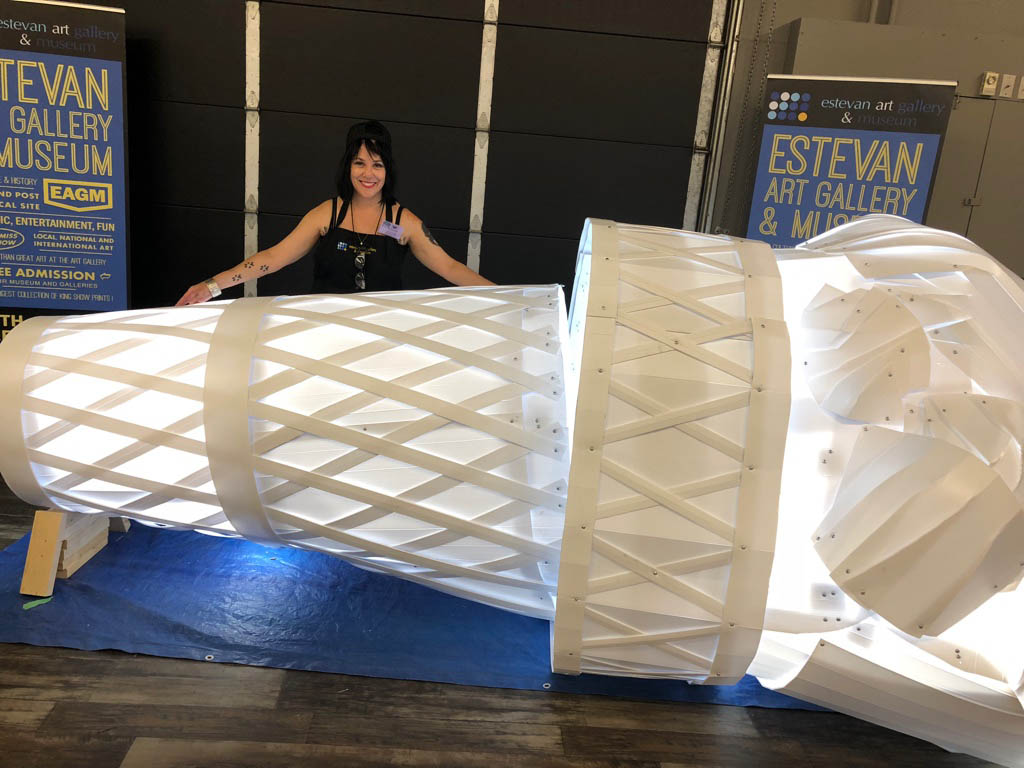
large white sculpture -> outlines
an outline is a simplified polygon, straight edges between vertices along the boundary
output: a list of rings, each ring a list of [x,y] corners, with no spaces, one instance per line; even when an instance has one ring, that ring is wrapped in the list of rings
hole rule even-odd
[[[886,216],[868,216],[786,251],[727,237],[589,221],[581,242],[572,308],[567,319],[556,287],[502,288],[253,300],[80,318],[32,319],[0,346],[0,469],[13,489],[29,502],[326,551],[352,562],[517,612],[553,619],[553,668],[725,684],[750,671],[769,687],[1007,765],[1024,766],[1024,529],[1021,439],[1024,435],[1024,286],[966,239]]]
[[[5,371],[24,371],[0,382],[0,466],[11,489],[36,506],[128,516],[140,521],[329,552],[371,570],[387,572],[464,597],[533,616],[552,617],[569,464],[561,342],[566,322],[558,286],[251,299],[181,308],[29,320],[3,343]]]

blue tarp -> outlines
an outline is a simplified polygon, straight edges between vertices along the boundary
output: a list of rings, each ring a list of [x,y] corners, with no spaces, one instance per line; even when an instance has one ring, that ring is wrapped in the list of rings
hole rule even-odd
[[[403,580],[358,569],[328,555],[290,548],[270,549],[250,542],[135,526],[126,534],[112,533],[109,544],[69,580],[58,580],[52,601],[24,610],[33,599],[18,594],[28,536],[0,553],[0,642],[58,646],[87,650],[110,649],[160,656],[295,669],[484,686],[602,694],[638,698],[786,708],[819,709],[813,705],[764,689],[750,675],[734,686],[698,686],[676,681],[628,679],[594,675],[572,677],[549,672],[549,623],[453,597]]]

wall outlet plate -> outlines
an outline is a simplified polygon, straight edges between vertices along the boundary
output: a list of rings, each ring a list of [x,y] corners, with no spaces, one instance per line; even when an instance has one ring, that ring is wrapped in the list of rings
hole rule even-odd
[[[998,94],[1000,97],[1011,98],[1015,98],[1017,75],[1004,73],[1001,77]]]
[[[995,96],[996,94],[999,77],[999,73],[988,71],[982,72],[979,95],[986,96]]]

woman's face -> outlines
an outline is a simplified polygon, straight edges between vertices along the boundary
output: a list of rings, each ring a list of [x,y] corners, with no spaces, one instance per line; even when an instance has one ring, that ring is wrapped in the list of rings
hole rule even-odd
[[[381,194],[386,175],[385,166],[380,156],[369,151],[364,143],[357,154],[353,159],[351,167],[351,182],[356,194],[364,198],[371,199],[379,197]]]

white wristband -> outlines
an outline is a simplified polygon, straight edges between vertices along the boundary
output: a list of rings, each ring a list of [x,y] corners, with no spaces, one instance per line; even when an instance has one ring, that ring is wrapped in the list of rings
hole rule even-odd
[[[221,295],[222,291],[214,279],[211,278],[203,282],[211,293],[211,298],[215,298]]]

